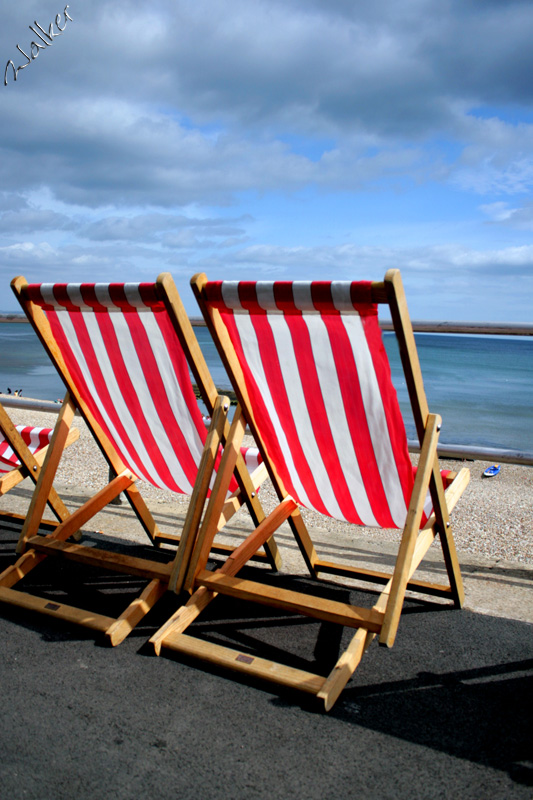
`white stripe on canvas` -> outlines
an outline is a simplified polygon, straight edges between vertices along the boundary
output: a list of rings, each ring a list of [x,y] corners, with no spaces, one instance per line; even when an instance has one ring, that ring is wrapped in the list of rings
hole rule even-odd
[[[358,311],[354,307],[351,298],[351,283],[344,281],[332,281],[331,288],[332,297],[335,308],[344,314],[358,314]]]
[[[59,305],[55,297],[53,292],[54,284],[50,283],[44,283],[40,285],[40,292],[44,302],[49,305],[56,306],[60,311],[63,307]]]
[[[291,335],[284,316],[268,313],[267,318],[275,341],[279,364],[283,376],[283,380],[296,430],[304,456],[308,463],[322,501],[329,515],[339,519],[344,519],[333,489],[330,478],[324,465],[320,450],[314,435],[307,405],[306,397],[303,389]]]
[[[336,371],[334,357],[329,338],[321,317],[305,313],[304,317],[310,336],[314,359],[329,426],[335,446],[338,459],[352,499],[358,515],[364,525],[379,527],[375,517],[365,488],[346,415],[344,403]]]
[[[156,440],[156,444],[178,486],[188,493],[192,493],[192,488],[169,442],[167,434],[156,411],[131,335],[130,330],[123,314],[113,314],[110,319],[117,334],[122,357],[141,407],[147,424]],[[98,359],[105,380],[127,434],[143,460],[143,464],[150,465],[153,484],[165,486],[165,481],[152,462],[145,447],[144,442],[118,384],[103,341],[100,337],[100,330],[93,315],[87,315],[91,330],[91,339],[94,331],[99,345],[98,350],[103,356]]]
[[[82,349],[78,340],[77,335],[69,315],[62,314],[58,318],[68,341],[83,377],[92,396],[115,441],[120,453],[128,454],[128,462],[138,476],[152,483],[152,479],[148,475],[150,467],[146,470],[143,466],[138,464],[129,456],[128,449],[115,427],[97,391],[89,369]],[[84,316],[100,366],[100,358],[102,346],[100,333],[94,331],[94,325],[90,325],[91,317],[94,323],[94,318],[91,313]],[[118,409],[120,414],[123,409]]]
[[[224,281],[222,284],[222,294],[223,300],[226,306],[234,311],[239,312],[243,310],[238,291],[239,283],[238,281]]]
[[[145,329],[152,348],[152,353],[155,359],[167,394],[167,398],[175,419],[175,423],[180,429],[188,446],[195,464],[199,466],[203,451],[204,445],[194,421],[192,414],[185,400],[172,363],[169,357],[167,345],[153,314],[149,315],[143,315],[139,317]],[[194,409],[200,414],[197,404]],[[164,429],[164,421],[162,425]]]
[[[258,303],[261,308],[269,312],[274,312],[278,311],[275,300],[273,286],[273,282],[259,281],[256,284],[256,294]]]
[[[402,528],[405,522],[407,510],[400,480],[397,469],[381,395],[360,317],[356,315],[342,315],[341,318],[349,338],[360,382],[362,397],[376,460],[393,520],[398,527]]]
[[[308,314],[317,314],[319,313],[314,307],[311,292],[311,283],[308,281],[293,281],[292,286],[293,300],[296,308]]]
[[[287,441],[285,434],[276,411],[269,385],[264,372],[256,335],[249,314],[236,314],[234,318],[241,342],[245,358],[255,380],[265,405],[279,444],[284,456],[286,465],[298,498],[304,506],[311,507],[311,503],[298,476]]]

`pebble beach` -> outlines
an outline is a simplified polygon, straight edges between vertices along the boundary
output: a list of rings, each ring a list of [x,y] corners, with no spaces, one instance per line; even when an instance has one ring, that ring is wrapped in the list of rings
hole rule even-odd
[[[481,477],[489,462],[441,460],[441,468],[455,471],[466,465],[471,471],[470,483],[451,516],[457,550],[501,561],[533,564],[533,467],[502,463],[501,472],[494,478]],[[82,419],[76,416],[74,426],[80,430],[80,439],[64,452],[58,472],[57,482],[81,493],[91,494],[107,483],[107,465]],[[186,509],[188,498],[140,482],[139,486],[148,504],[175,503],[177,511]],[[15,424],[53,427],[56,421],[56,414],[16,409],[7,409]],[[303,513],[310,530],[314,527],[344,536],[351,526],[304,509]],[[261,500],[267,513],[275,505],[276,497],[268,481],[261,487]],[[364,533],[378,541],[397,541],[398,531],[376,530],[366,528]],[[0,508],[9,508],[9,494],[2,498]]]

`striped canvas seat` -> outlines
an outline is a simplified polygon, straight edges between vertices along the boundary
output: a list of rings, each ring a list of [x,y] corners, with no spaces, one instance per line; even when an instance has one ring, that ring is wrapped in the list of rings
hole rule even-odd
[[[403,528],[416,474],[409,455],[405,429],[378,321],[378,305],[363,299],[372,286],[366,282],[217,282],[205,285],[205,301],[217,309],[229,335],[242,370],[251,409],[256,419],[261,419],[264,444],[288,492],[303,506],[348,523],[381,528]],[[433,512],[429,493],[421,521],[422,527]],[[448,471],[441,472],[446,484]]]
[[[18,425],[16,428],[31,454],[35,454],[49,444],[53,433],[53,429]],[[13,449],[9,441],[0,435],[0,473],[6,473],[21,466],[21,461],[17,454]]]
[[[30,284],[27,288],[27,298],[46,313],[51,329],[75,388],[76,396],[85,403],[127,467],[138,477],[157,487],[191,495],[207,436],[207,431],[194,393],[186,357],[176,331],[162,300],[157,297],[155,285],[146,283],[127,284]],[[242,449],[253,469],[257,465],[258,451]],[[238,485],[233,481],[229,490],[234,491]]]
[[[377,304],[352,300],[352,292],[359,299],[370,286],[366,284],[307,282],[211,282],[205,288],[205,301],[219,312],[240,362],[253,416],[261,421],[264,444],[288,492],[302,505],[329,516],[355,524],[391,528],[403,527],[414,482],[406,435],[378,323]]]
[[[28,477],[36,485],[40,479],[42,466],[46,458],[60,459],[64,449],[74,443],[79,438],[79,429],[71,428],[63,440],[54,442],[55,429],[26,425],[15,425],[8,414],[4,405],[0,402],[0,494],[2,498]],[[46,519],[41,513],[38,524],[49,530],[54,528],[70,514],[51,481],[43,493],[43,513],[47,504],[54,515],[54,519]],[[27,515],[4,507],[0,512],[0,517],[7,519],[12,523],[24,526]],[[8,405],[13,405],[10,397]]]
[[[463,591],[448,514],[468,482],[467,469],[452,477],[446,493],[436,455],[440,417],[429,413],[399,271],[391,270],[382,282],[304,281],[209,281],[204,274],[192,278],[193,290],[231,380],[245,418],[258,445],[280,501],[263,526],[217,572],[209,572],[201,558],[188,586],[195,590],[189,602],[151,639],[156,653],[165,648],[316,695],[330,709],[376,633],[383,645],[393,645],[406,589],[446,597],[461,606]],[[359,629],[327,678],[214,643],[202,641],[183,633],[207,602],[219,593]],[[312,577],[335,575],[385,586],[371,610],[321,597],[314,581],[308,592],[297,592],[235,577],[260,539],[273,533],[286,520]],[[300,506],[347,523],[403,530],[393,573],[375,569],[376,554],[371,565],[354,564],[356,553],[347,549],[340,564],[321,558],[316,551]],[[393,321],[421,450],[416,471],[411,464],[404,425],[378,323],[378,305],[388,305]],[[419,581],[412,576],[436,535],[441,539],[450,586]]]
[[[254,525],[259,527],[265,516],[256,492],[267,475],[258,449],[241,447],[244,427],[238,410],[231,425],[228,418],[229,400],[219,396],[174,283],[169,273],[162,273],[154,283],[86,283],[28,284],[22,277],[14,279],[11,286],[68,390],[53,438],[61,444],[66,438],[76,410],[82,415],[108,465],[107,483],[63,519],[50,537],[37,536],[42,512],[58,461],[45,462],[18,544],[19,560],[0,575],[0,601],[56,616],[104,633],[111,645],[119,644],[167,590],[179,594],[188,569],[191,552],[201,531],[213,538],[245,503]],[[142,593],[117,617],[64,603],[51,603],[30,593],[12,587],[45,558],[61,557],[146,580]],[[177,545],[168,562],[73,543],[69,540],[123,493],[152,544]],[[177,531],[161,530],[140,493],[140,479],[158,488],[190,496],[184,520],[176,516]],[[258,546],[253,556],[277,569],[279,556],[272,538]],[[196,384],[211,421],[207,429],[198,405],[192,380]],[[217,541],[209,550],[228,556],[235,550],[234,545]],[[109,597],[100,600],[107,609]]]

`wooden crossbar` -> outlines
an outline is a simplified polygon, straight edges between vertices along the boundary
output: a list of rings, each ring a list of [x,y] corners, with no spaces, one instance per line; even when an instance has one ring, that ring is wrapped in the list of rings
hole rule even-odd
[[[247,580],[227,576],[219,572],[202,571],[196,578],[196,583],[218,593],[246,601],[269,606],[354,628],[362,627],[373,632],[379,632],[383,621],[383,614],[372,609],[367,609],[340,602]]]
[[[0,585],[0,600],[10,605],[32,611],[37,611],[46,615],[62,619],[67,622],[74,623],[104,633],[112,626],[116,619],[107,616],[90,612],[53,600],[32,595],[26,592],[11,589]]]
[[[319,692],[324,683],[324,678],[315,674],[293,668],[229,648],[180,633],[173,632],[164,643],[174,651],[190,657],[197,658],[218,666],[242,673],[252,677],[261,679],[315,695]]]
[[[391,578],[391,573],[384,572],[353,566],[340,564],[336,562],[323,561],[319,559],[316,563],[317,571],[320,573],[330,574],[338,576],[371,583],[382,584],[386,584]],[[418,592],[434,596],[440,596],[451,598],[451,588],[443,584],[434,583],[429,581],[415,580],[410,580],[407,585],[407,589],[414,592]]]
[[[156,579],[168,582],[172,565],[146,559],[112,551],[65,542],[59,541],[51,537],[32,537],[27,544],[35,550],[50,555],[56,555],[94,567],[101,567],[105,569],[150,579]]]

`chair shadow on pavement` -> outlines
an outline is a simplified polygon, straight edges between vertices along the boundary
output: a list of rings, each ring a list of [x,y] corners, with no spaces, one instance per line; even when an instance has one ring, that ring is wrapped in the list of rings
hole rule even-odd
[[[373,643],[329,717],[339,723],[370,730],[508,774],[511,780],[523,786],[533,786],[533,628],[530,624],[408,600],[396,644],[390,651]],[[246,607],[232,599],[218,597],[189,633],[274,660],[286,660],[289,665],[326,674],[344,647],[351,632],[338,626],[250,604]],[[97,610],[102,603],[123,606],[125,594],[139,591],[138,581],[130,576],[98,572],[84,566],[55,563],[36,569],[27,583],[43,595],[62,578],[63,591],[75,603],[79,594]],[[1,616],[36,631],[45,642],[98,638],[92,632],[15,609],[0,607]],[[164,597],[133,633],[136,651],[132,657],[148,654],[145,642],[177,605],[175,596]],[[304,715],[315,709],[303,694],[273,689],[273,704],[300,706]],[[310,583],[309,579],[289,577],[261,570],[262,580],[294,588]],[[12,562],[17,533],[4,532],[0,554],[0,569]],[[183,662],[191,669],[220,674],[221,680],[247,681],[224,671],[184,658]],[[319,591],[339,601],[354,601],[346,587],[323,584]],[[252,682],[249,691],[272,689],[266,685]],[[364,593],[358,599],[365,605]]]
[[[458,644],[460,662],[470,659],[475,666],[452,670],[442,669],[436,662],[433,670],[421,670],[408,677],[363,683],[357,673],[341,702],[332,712],[336,717],[387,735],[507,773],[513,782],[533,787],[533,663],[532,626],[525,623],[485,616],[464,611],[455,615],[457,636],[443,637],[442,644],[447,650],[447,663],[453,661],[454,649]],[[416,654],[426,657],[424,641],[421,636],[418,649],[411,649],[411,670],[416,667]],[[475,636],[469,653],[461,653],[465,639],[473,631]],[[492,647],[505,626],[507,646]],[[402,652],[395,672],[402,677],[404,656]],[[433,618],[438,632],[446,615]],[[374,660],[383,655],[379,651],[374,654]],[[423,621],[419,617],[414,625]]]
[[[447,606],[408,600],[396,644],[389,650],[373,642],[340,699],[327,717],[350,725],[364,728],[506,773],[517,784],[533,787],[533,629],[526,623],[451,609]],[[243,605],[228,598],[217,597],[204,617],[189,628],[190,634],[272,660],[282,660],[294,667],[327,674],[352,633],[338,626],[252,605],[244,612]],[[306,696],[276,688],[273,703],[285,706],[300,705],[304,714],[317,709]],[[249,682],[244,678],[204,663],[170,654],[166,656],[182,661],[194,668],[220,675],[222,679]],[[343,587],[326,585],[320,591],[335,600],[355,601]],[[265,574],[263,580],[295,588],[310,581]],[[250,686],[270,691],[271,687],[250,680]]]

